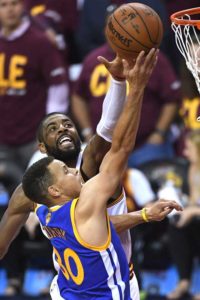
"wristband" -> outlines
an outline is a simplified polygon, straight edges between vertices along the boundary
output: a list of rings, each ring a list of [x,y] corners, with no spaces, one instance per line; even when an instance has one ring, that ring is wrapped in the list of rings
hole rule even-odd
[[[143,208],[141,212],[143,220],[146,222],[149,222],[146,212],[146,208]]]

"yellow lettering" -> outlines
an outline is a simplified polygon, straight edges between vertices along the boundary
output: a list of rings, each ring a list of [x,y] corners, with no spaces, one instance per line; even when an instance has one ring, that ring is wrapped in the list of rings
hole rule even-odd
[[[62,271],[67,280],[69,280],[70,279],[69,274],[66,269],[64,265],[62,264],[62,260],[58,252],[54,247],[53,250],[55,253],[57,259],[58,265],[59,263],[60,268]]]
[[[91,75],[90,84],[89,83],[91,95],[94,97],[103,97],[105,96],[110,85],[111,78],[108,71],[103,64],[98,64],[94,69]],[[128,81],[127,84],[127,96],[129,91]]]
[[[64,256],[66,267],[73,281],[78,285],[82,284],[84,277],[84,272],[82,264],[77,254],[71,249],[67,248],[64,253]],[[72,258],[76,266],[77,270],[77,275],[74,275],[72,272],[70,265],[69,258]]]
[[[4,75],[5,77],[5,54],[0,54],[0,88],[8,88],[9,84],[8,80],[6,79],[5,79]]]
[[[190,129],[200,129],[200,123],[196,120],[198,116],[198,112],[200,108],[200,98],[196,97],[197,98],[189,99],[184,99],[181,110],[180,109],[180,114],[182,117],[186,127]]]
[[[10,83],[10,87],[16,89],[22,89],[26,88],[26,81],[24,80],[19,80],[18,77],[22,77],[24,73],[24,68],[21,67],[24,66],[27,64],[27,58],[26,56],[18,55],[14,55],[11,59],[9,71],[10,77],[9,79]]]
[[[84,272],[82,264],[76,252],[69,248],[65,249],[64,254],[64,263],[63,265],[62,260],[58,252],[55,248],[52,249],[54,250],[57,260],[57,261],[63,273],[67,280],[69,280],[71,276],[71,278],[74,282],[74,283],[78,285],[82,284],[82,283],[84,279]],[[70,260],[71,258],[74,262],[76,266],[77,272],[77,274],[73,274],[70,264]]]
[[[36,15],[44,13],[46,9],[46,6],[44,5],[38,5],[34,7],[31,9],[31,14],[32,16],[36,16]]]
[[[91,75],[90,84],[90,90],[91,94],[95,97],[101,97],[105,95],[109,87],[110,83],[110,78],[109,74],[107,70],[103,64],[100,64],[96,66]]]

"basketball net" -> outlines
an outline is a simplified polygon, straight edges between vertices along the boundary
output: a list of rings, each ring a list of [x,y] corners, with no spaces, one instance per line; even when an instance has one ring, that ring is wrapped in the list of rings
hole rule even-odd
[[[194,21],[191,19],[191,14],[196,14],[191,10],[193,9],[185,11],[176,13],[171,16],[172,24],[171,26],[175,34],[175,41],[178,48],[180,52],[184,58],[186,62],[187,67],[192,74],[195,80],[199,94],[200,92],[200,25],[199,21]],[[200,121],[200,115],[196,120]]]
[[[200,41],[198,36],[196,27],[188,24],[189,25],[180,25],[173,23],[172,24],[172,28],[175,33],[175,38],[176,44],[178,48],[182,55],[185,59],[187,67],[193,75],[195,79],[199,93],[200,93]],[[189,14],[187,17],[190,18]]]

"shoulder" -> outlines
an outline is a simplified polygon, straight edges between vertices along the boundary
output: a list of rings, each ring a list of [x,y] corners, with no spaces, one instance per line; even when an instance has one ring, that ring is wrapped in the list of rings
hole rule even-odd
[[[28,37],[31,43],[32,40],[32,44],[36,43],[37,44],[37,48],[38,50],[42,48],[40,47],[47,46],[45,47],[49,46],[47,47],[53,48],[53,46],[48,39],[44,31],[43,31],[38,28],[33,24],[31,24],[29,30],[27,32]],[[35,48],[34,50],[36,50]]]

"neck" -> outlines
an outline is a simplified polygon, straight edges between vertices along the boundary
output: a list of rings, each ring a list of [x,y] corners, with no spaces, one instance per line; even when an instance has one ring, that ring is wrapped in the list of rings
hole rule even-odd
[[[69,160],[64,161],[65,164],[71,168],[76,168],[77,161],[77,157],[76,159],[68,161]]]
[[[16,24],[12,26],[6,26],[2,27],[2,31],[4,36],[7,37],[9,36],[21,25],[22,21],[23,20],[18,20],[20,21]]]
[[[71,200],[71,197],[60,197],[59,199],[57,198],[58,199],[53,199],[49,201],[47,206],[50,208],[56,206],[61,206],[65,204]]]

